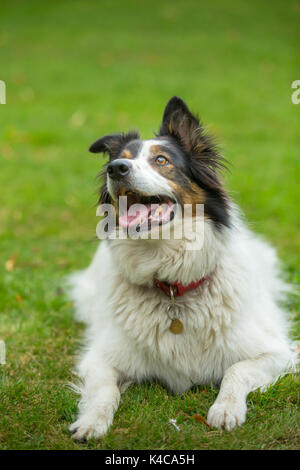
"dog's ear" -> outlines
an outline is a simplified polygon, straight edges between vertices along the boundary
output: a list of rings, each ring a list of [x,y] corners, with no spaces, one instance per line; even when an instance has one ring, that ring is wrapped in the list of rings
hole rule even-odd
[[[139,139],[139,134],[135,131],[131,131],[126,134],[121,133],[106,135],[96,141],[90,146],[89,151],[93,153],[108,153],[111,159],[116,158],[122,149],[126,144],[132,140]]]
[[[196,148],[200,143],[200,139],[201,127],[198,118],[192,114],[185,103],[181,98],[175,96],[169,100],[164,111],[163,118],[159,133],[160,136],[171,136],[176,139],[187,153],[195,152]]]
[[[174,96],[167,104],[164,111],[162,123],[159,132],[159,136],[170,136],[176,139],[186,153],[196,156],[199,155],[204,156],[206,152],[211,152],[212,144],[211,140],[204,134],[203,126],[199,122],[198,117],[191,113],[185,102],[181,98]]]
[[[180,146],[196,165],[209,168],[212,170],[225,167],[225,161],[219,153],[215,144],[212,138],[206,134],[203,126],[197,117],[191,113],[184,101],[178,97],[174,96],[167,104],[163,116],[162,122],[158,136],[169,136],[175,139]]]
[[[90,146],[89,151],[93,153],[104,153],[108,152],[109,153],[111,146],[116,144],[120,139],[122,135],[123,134],[113,134],[109,135],[106,135],[96,141]]]

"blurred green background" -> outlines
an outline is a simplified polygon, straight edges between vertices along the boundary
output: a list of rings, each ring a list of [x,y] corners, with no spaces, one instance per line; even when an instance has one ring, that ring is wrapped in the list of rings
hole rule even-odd
[[[68,273],[87,265],[96,247],[95,241],[97,186],[95,178],[103,163],[102,158],[88,153],[88,146],[102,134],[139,128],[143,138],[150,138],[159,125],[166,102],[175,94],[183,98],[193,111],[197,112],[209,131],[216,136],[224,155],[231,163],[230,172],[224,175],[227,191],[245,212],[251,228],[267,237],[278,248],[289,281],[299,283],[300,239],[299,192],[300,105],[291,104],[292,82],[300,77],[299,31],[300,17],[300,2],[296,0],[264,2],[258,1],[213,0],[208,2],[194,0],[110,1],[2,1],[0,15],[0,79],[5,81],[7,89],[6,104],[0,106],[0,239],[1,243],[0,338],[5,340],[7,348],[7,366],[0,368],[1,387],[0,448],[81,448],[70,440],[66,427],[76,414],[76,399],[64,384],[71,379],[74,352],[78,346],[82,328],[72,321],[72,309],[61,287],[63,277]],[[294,425],[296,402],[291,381],[282,397],[275,391],[270,410],[260,407],[262,397],[253,397],[253,422],[227,437],[223,433],[209,434],[204,426],[195,436],[194,424],[186,423],[186,433],[176,437],[162,420],[153,421],[153,414],[178,412],[184,404],[177,398],[166,407],[163,388],[136,387],[126,395],[129,411],[117,414],[115,427],[104,442],[91,444],[99,447],[122,448],[260,448],[262,431],[267,437],[267,448],[295,448],[298,435]],[[288,306],[295,331],[299,301],[291,299]],[[137,404],[148,400],[154,404],[144,407],[142,419],[140,405],[130,410],[129,404],[135,400]],[[216,392],[209,390],[202,411],[204,416]],[[256,432],[251,433],[255,426],[268,426]]]

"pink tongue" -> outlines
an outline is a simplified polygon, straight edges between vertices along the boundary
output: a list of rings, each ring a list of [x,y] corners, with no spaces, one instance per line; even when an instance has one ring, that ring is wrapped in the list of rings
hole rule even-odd
[[[135,207],[130,207],[128,211],[123,214],[119,216],[119,225],[125,228],[141,225],[148,219],[148,214],[150,213],[151,209],[151,204],[143,205],[136,204]]]
[[[126,212],[119,216],[119,224],[121,227],[128,228],[139,226],[141,226],[146,223],[148,224],[149,217],[151,216],[151,223],[158,224],[164,221],[167,222],[170,218],[174,205],[175,204],[169,203],[159,206],[159,204],[150,204],[144,205],[140,204],[136,204],[130,207]],[[160,211],[157,212],[158,207],[160,207]]]

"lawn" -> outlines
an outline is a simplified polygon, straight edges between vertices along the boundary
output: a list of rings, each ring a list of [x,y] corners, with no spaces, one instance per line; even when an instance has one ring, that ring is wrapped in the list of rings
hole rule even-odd
[[[19,1],[2,0],[0,31],[0,79],[6,82],[6,105],[0,105],[0,238],[1,242],[0,289],[0,339],[5,340],[7,352],[6,365],[0,366],[0,449],[297,449],[300,441],[299,376],[293,375],[282,378],[264,394],[253,392],[248,399],[248,419],[245,425],[230,433],[209,429],[193,415],[205,416],[218,391],[211,386],[200,387],[180,396],[173,396],[158,384],[133,385],[126,391],[110,432],[101,441],[92,440],[86,445],[72,442],[67,427],[75,418],[78,398],[68,387],[77,349],[81,343],[83,327],[73,321],[73,310],[62,287],[65,275],[88,265],[95,250],[97,174],[103,163],[101,157],[89,154],[87,149],[95,139],[106,133],[139,128],[143,138],[149,138],[158,127],[165,103],[174,94],[181,96],[201,117],[210,132],[216,135],[226,158],[231,162],[230,171],[224,177],[229,194],[241,205],[253,230],[262,234],[277,247],[287,279],[296,285],[300,280],[300,226],[299,193],[300,105],[291,104],[292,82],[300,77],[299,31],[300,2],[296,0],[266,2],[223,0],[147,1]],[[287,301],[294,339],[299,335],[299,297],[291,296]],[[167,422],[176,417],[180,432]]]

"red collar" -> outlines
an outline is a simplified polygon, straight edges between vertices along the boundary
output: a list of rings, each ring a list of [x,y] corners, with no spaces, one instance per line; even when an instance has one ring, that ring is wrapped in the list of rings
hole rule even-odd
[[[205,276],[199,280],[195,282],[193,282],[187,285],[184,285],[178,282],[174,282],[170,283],[162,281],[160,281],[156,279],[154,281],[154,285],[162,290],[165,294],[171,298],[171,288],[173,288],[173,291],[174,297],[178,296],[182,296],[184,293],[188,291],[196,288],[206,281],[207,277]]]

